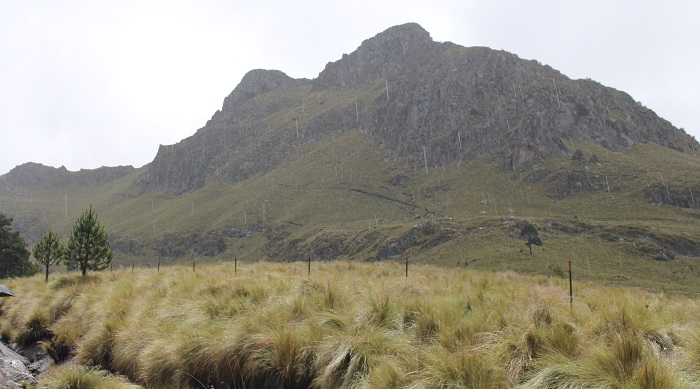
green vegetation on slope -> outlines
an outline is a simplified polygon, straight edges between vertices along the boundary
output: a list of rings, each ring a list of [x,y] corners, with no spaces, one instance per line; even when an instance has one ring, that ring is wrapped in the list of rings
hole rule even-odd
[[[4,281],[18,297],[0,301],[3,337],[29,343],[39,339],[58,360],[75,356],[74,362],[86,367],[58,369],[43,379],[44,386],[58,386],[70,375],[105,376],[97,371],[103,368],[145,387],[364,387],[385,388],[408,387],[608,387],[697,387],[700,364],[700,304],[697,299],[575,282],[573,306],[569,306],[568,283],[558,278],[521,276],[513,272],[495,273],[412,264],[406,279],[404,265],[398,262],[364,263],[342,262],[313,262],[310,277],[304,264],[260,263],[242,265],[234,275],[231,264],[207,265],[193,270],[183,267],[92,274],[85,279],[74,273],[60,276],[47,285],[41,276]]]
[[[554,158],[523,171],[503,173],[496,163],[488,159],[420,169],[378,147],[361,132],[352,131],[298,147],[277,170],[233,184],[214,179],[200,189],[180,195],[157,191],[142,193],[134,189],[140,170],[101,186],[76,186],[50,189],[3,186],[0,196],[4,210],[34,227],[34,241],[51,228],[65,239],[77,214],[93,204],[113,242],[115,267],[148,266],[191,263],[193,254],[199,262],[232,260],[234,256],[248,262],[264,259],[280,261],[306,260],[310,254],[317,260],[381,260],[408,255],[413,261],[484,269],[547,274],[571,260],[577,273],[589,281],[700,292],[694,281],[700,274],[696,262],[700,254],[699,227],[700,210],[672,206],[700,192],[695,172],[700,171],[700,158],[650,144],[640,144],[621,153],[586,144],[577,144],[585,159]],[[521,252],[527,249],[512,228],[518,221],[534,222],[543,237],[543,246],[536,248],[532,261]],[[661,193],[661,204],[649,201]],[[588,162],[595,153],[600,163]]]

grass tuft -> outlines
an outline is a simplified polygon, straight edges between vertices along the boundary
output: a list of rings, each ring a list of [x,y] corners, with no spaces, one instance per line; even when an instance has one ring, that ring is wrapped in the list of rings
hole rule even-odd
[[[368,302],[368,311],[366,317],[369,323],[382,327],[389,327],[392,323],[394,319],[394,309],[388,292],[384,290],[379,291],[370,291],[367,298]]]
[[[65,364],[67,365],[56,366],[49,370],[49,374],[41,377],[38,383],[38,388],[54,388],[77,389],[109,389],[132,388],[139,388],[127,380],[111,374],[107,371],[73,364]]]
[[[49,328],[49,314],[39,308],[33,311],[29,316],[25,324],[18,330],[16,339],[19,344],[27,346],[39,341],[48,339],[51,335]]]
[[[2,321],[0,324],[0,339],[3,343],[8,344],[16,338],[17,332],[13,325],[8,322]]]
[[[426,388],[491,388],[508,387],[508,382],[505,371],[493,362],[481,355],[478,350],[472,350],[462,351],[455,356],[451,354],[447,354],[443,349],[431,356],[423,373],[424,378],[418,380],[419,386]]]

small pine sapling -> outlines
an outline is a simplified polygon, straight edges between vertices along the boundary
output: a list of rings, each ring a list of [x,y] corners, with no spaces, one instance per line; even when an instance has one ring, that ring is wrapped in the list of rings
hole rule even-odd
[[[76,222],[70,235],[68,244],[65,253],[65,259],[69,262],[74,261],[80,269],[84,278],[88,270],[97,271],[103,270],[109,267],[112,261],[113,256],[113,252],[109,244],[109,239],[107,234],[99,222],[91,205],[88,211],[87,209]]]
[[[50,266],[56,264],[60,264],[60,263],[64,256],[65,248],[56,234],[49,230],[35,245],[33,248],[33,254],[37,262],[45,267],[45,282],[48,282],[49,270]]]

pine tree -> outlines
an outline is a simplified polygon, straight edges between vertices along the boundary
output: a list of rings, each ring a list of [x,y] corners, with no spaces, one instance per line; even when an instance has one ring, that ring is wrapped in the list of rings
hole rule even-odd
[[[113,255],[113,251],[110,247],[108,237],[104,229],[100,224],[91,206],[90,209],[85,211],[76,222],[69,237],[69,241],[67,246],[65,259],[69,261],[74,261],[80,269],[84,278],[88,270],[99,271],[108,268],[111,263]]]
[[[60,241],[57,235],[50,230],[33,246],[33,254],[38,263],[45,266],[45,282],[48,282],[49,270],[50,265],[60,264],[65,252],[65,247]]]
[[[26,248],[26,241],[20,236],[19,232],[13,232],[10,226],[12,222],[12,218],[7,218],[4,214],[0,213],[0,278],[27,276],[30,270],[29,263],[30,252]]]
[[[535,225],[529,222],[525,221],[526,222],[520,223],[521,232],[520,230],[520,236],[526,240],[525,245],[528,245],[530,257],[532,257],[532,244],[539,246],[543,245],[542,244],[542,240],[537,229]]]

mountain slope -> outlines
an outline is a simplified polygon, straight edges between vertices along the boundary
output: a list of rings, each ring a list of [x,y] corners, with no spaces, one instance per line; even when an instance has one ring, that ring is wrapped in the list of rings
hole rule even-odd
[[[700,274],[696,263],[700,253],[700,183],[696,141],[625,94],[589,80],[571,80],[550,67],[505,52],[434,42],[419,25],[410,24],[391,28],[363,42],[357,50],[326,66],[315,80],[293,79],[279,71],[253,70],[247,74],[205,126],[177,144],[161,146],[153,162],[137,170],[126,169],[104,181],[59,180],[61,185],[42,185],[55,179],[19,180],[18,170],[0,177],[0,210],[15,218],[15,225],[32,244],[50,227],[66,236],[75,218],[92,203],[110,234],[118,254],[116,264],[156,265],[158,258],[165,262],[190,262],[193,256],[203,259],[268,259],[277,261],[343,259],[383,260],[400,256],[435,264],[547,274],[573,259],[582,279],[653,287],[698,290],[691,281]],[[532,259],[522,253],[525,248],[514,224],[522,219],[536,222],[546,241]],[[26,165],[22,177],[59,177],[49,169]],[[577,148],[584,154],[580,161],[570,158]]]

